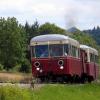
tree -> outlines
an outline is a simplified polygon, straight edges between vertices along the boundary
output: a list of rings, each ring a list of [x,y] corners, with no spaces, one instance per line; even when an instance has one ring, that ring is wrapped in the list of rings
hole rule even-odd
[[[21,62],[24,58],[25,57],[26,43],[26,36],[23,26],[20,25],[16,19],[17,18],[12,17],[14,18],[7,18],[7,20],[3,18],[0,18],[0,63],[5,66],[3,67],[8,70],[13,67],[17,64]]]
[[[24,26],[27,36],[27,42],[29,45],[31,38],[33,38],[35,36],[39,35],[39,25],[38,21],[35,21],[34,24],[30,25],[29,26],[28,22],[26,22],[25,27]]]
[[[79,41],[81,45],[82,44],[87,45],[98,49],[97,43],[96,42],[92,37],[91,35],[85,33],[78,30],[79,31],[77,31],[73,33],[70,34],[72,34],[71,37]]]
[[[47,34],[65,34],[66,33],[65,30],[55,25],[55,24],[46,23],[42,25],[41,25],[39,29],[39,33],[42,35]]]

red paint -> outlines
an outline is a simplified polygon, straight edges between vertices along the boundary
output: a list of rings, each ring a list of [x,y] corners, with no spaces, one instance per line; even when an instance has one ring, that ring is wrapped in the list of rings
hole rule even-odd
[[[55,76],[60,75],[69,75],[74,76],[72,75],[77,75],[81,77],[81,76],[83,73],[87,75],[88,76],[92,76],[94,80],[95,79],[97,78],[99,73],[98,64],[91,62],[88,63],[86,60],[87,55],[86,55],[85,51],[83,51],[81,50],[80,58],[76,58],[71,56],[64,57],[60,57],[46,58],[33,58],[32,61],[32,72],[33,76],[37,77],[38,76],[45,76],[49,74],[47,73],[52,73],[52,75],[57,75]],[[34,67],[34,62],[36,62],[36,61],[40,62],[40,67],[38,68],[42,69],[43,72],[42,73],[39,71],[37,71],[35,65]],[[63,64],[64,69],[60,69],[60,65],[59,67],[58,62],[59,60],[63,60],[64,62],[64,66]]]
[[[37,59],[33,58],[32,61],[32,69],[33,75],[37,76],[35,75],[39,74],[37,75],[46,75],[50,72],[54,75],[58,75],[67,74],[65,75],[69,74],[73,75],[77,73],[80,77],[82,70],[81,64],[82,66],[81,60],[77,58],[69,57],[56,57],[54,58],[43,58]],[[34,67],[34,62],[36,62],[36,61],[40,62],[40,69],[44,70],[43,71],[41,74],[38,70],[37,72],[35,65]],[[64,62],[64,66],[63,64],[64,69],[60,69],[60,65],[59,67],[58,62],[59,60],[63,60]]]
[[[98,77],[98,65],[93,62],[89,62],[91,63],[86,63],[87,71],[87,75],[89,76],[93,76],[94,79]]]

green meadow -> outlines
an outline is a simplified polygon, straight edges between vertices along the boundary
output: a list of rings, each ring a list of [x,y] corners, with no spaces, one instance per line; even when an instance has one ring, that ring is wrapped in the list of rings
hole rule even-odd
[[[78,84],[74,85],[64,84],[65,85],[59,84],[48,84],[40,88],[34,90],[30,89],[21,88],[16,86],[0,86],[0,100],[100,100],[100,84],[97,84],[93,83],[91,84],[81,84],[83,85]]]

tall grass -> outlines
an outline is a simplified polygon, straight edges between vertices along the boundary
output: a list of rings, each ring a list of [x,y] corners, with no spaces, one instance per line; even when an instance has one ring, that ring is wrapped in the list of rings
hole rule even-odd
[[[34,100],[33,97],[33,92],[32,94],[31,90],[19,88],[20,87],[6,86],[4,87],[0,87],[0,100]]]
[[[28,89],[24,89],[17,87],[6,86],[4,87],[0,87],[0,100],[100,100],[100,84],[93,84],[77,85],[63,85],[55,84],[57,85],[53,84],[55,85],[46,85],[43,87],[39,89],[35,90]]]
[[[8,73],[4,72],[6,73],[0,73],[0,82],[5,82],[18,83],[22,82],[27,83],[31,81],[32,74],[31,76],[31,74],[17,73]]]

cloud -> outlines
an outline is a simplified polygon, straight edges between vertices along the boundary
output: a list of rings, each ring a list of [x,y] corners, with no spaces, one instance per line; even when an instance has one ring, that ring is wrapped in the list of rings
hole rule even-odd
[[[36,18],[41,22],[39,23],[43,23],[47,21],[54,23],[55,23],[60,26],[66,28],[68,28],[69,25],[71,27],[73,25],[74,25],[82,29],[90,27],[94,27],[92,26],[95,25],[100,24],[100,20],[99,22],[100,16],[99,12],[100,10],[100,0],[60,0],[62,1],[54,0],[16,0],[0,0],[0,15],[6,17],[11,16],[15,16],[20,22],[25,23],[26,20],[30,22],[30,23],[34,23],[32,21],[36,19]]]
[[[18,0],[16,1],[16,0],[0,0],[0,14],[2,12],[2,14],[5,14],[6,13],[6,14],[12,14],[15,15],[15,13],[17,14],[23,14],[23,13],[27,13],[31,11],[31,2],[32,2],[32,0]],[[30,6],[29,5],[30,5]],[[7,12],[8,12],[8,13]],[[15,12],[15,13],[14,12]]]

